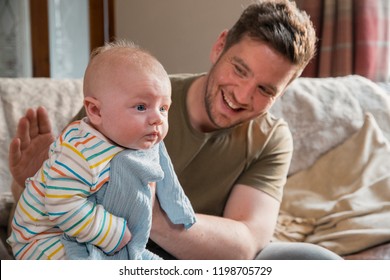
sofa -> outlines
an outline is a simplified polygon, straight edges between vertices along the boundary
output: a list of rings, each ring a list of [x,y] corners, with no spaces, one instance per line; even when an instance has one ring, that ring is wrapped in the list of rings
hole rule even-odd
[[[390,159],[390,90],[390,84],[373,82],[361,76],[353,75],[344,77],[326,78],[299,78],[293,82],[271,109],[275,116],[284,118],[289,124],[293,136],[294,151],[274,236],[272,242],[307,242],[320,245],[333,251],[347,259],[390,259]],[[6,241],[11,208],[15,205],[10,189],[11,179],[8,167],[8,146],[15,133],[17,122],[28,107],[36,107],[42,105],[47,108],[55,133],[59,132],[80,109],[82,102],[82,80],[76,79],[57,80],[46,78],[0,78],[0,168],[0,259],[13,259]]]

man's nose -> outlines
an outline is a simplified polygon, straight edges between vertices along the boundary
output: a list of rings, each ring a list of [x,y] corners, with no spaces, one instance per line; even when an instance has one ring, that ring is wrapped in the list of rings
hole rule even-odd
[[[235,97],[236,101],[242,105],[248,105],[252,101],[253,95],[256,89],[256,85],[255,84],[248,81],[242,81],[239,86],[235,91]]]

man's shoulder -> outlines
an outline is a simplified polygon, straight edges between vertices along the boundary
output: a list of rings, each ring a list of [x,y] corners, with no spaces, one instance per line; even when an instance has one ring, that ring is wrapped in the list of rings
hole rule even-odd
[[[255,159],[259,158],[261,154],[267,155],[273,152],[278,151],[292,151],[293,147],[292,136],[291,132],[287,123],[284,119],[276,117],[269,113],[266,114],[254,119],[248,123],[248,128],[247,132],[248,138],[248,146],[247,148],[251,159]]]
[[[203,75],[205,75],[205,73],[179,73],[175,74],[170,74],[169,76],[172,86],[172,88],[173,90],[178,87],[182,87],[189,83],[192,83],[194,80]]]
[[[282,131],[285,133],[291,134],[287,123],[284,119],[276,117],[272,114],[268,112],[263,115],[256,118],[251,121],[250,122],[250,129],[253,131],[257,131],[265,135],[273,134],[276,131]]]

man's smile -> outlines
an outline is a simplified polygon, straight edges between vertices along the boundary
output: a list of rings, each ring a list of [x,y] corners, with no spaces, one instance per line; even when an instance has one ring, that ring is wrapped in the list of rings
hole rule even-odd
[[[234,102],[229,98],[226,96],[224,92],[222,92],[222,96],[225,104],[232,110],[236,112],[238,112],[242,110],[244,109],[242,108]]]

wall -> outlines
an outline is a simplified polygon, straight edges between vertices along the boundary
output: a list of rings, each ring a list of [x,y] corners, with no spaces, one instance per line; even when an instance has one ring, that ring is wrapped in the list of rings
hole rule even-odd
[[[161,61],[169,73],[183,73],[188,72],[192,73],[208,71],[210,65],[209,60],[209,52],[213,44],[222,30],[230,28],[238,18],[244,8],[254,0],[165,0],[161,1],[151,0],[116,0],[115,5],[116,23],[116,37],[130,39],[149,50]]]

